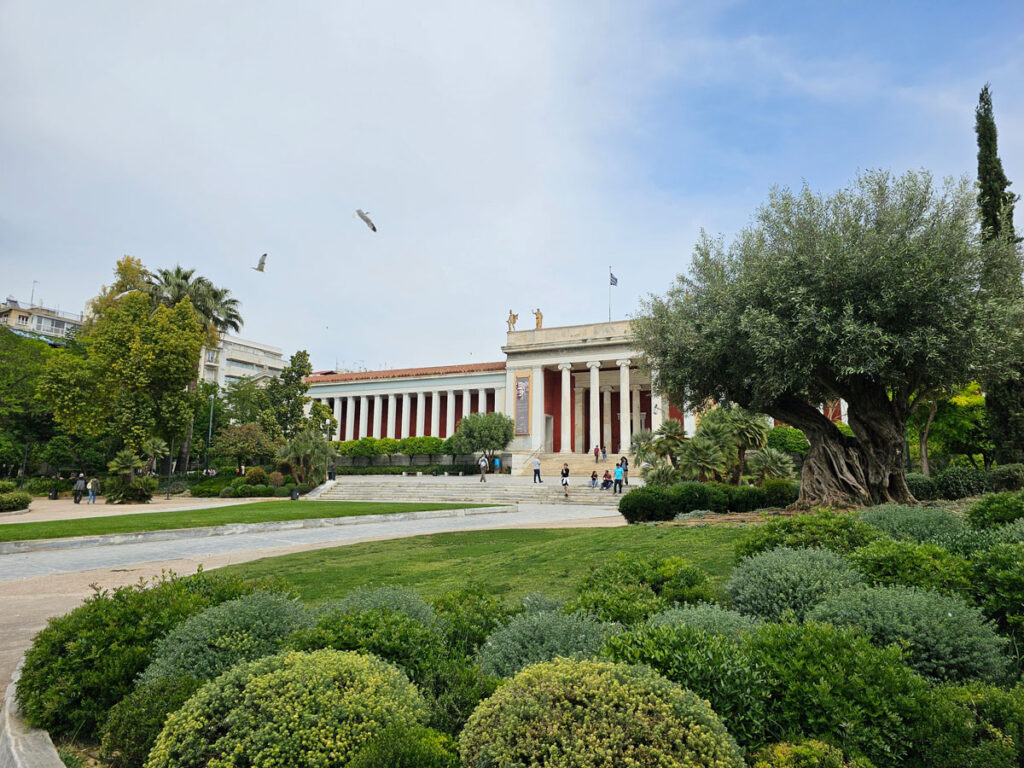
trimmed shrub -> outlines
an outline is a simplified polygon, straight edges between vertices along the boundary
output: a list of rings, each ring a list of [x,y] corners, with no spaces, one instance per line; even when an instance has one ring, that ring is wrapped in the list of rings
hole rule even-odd
[[[816,605],[847,588],[861,583],[861,577],[842,556],[826,550],[781,548],[751,556],[739,563],[725,587],[734,607],[743,614],[756,616],[767,621],[777,621],[790,611],[800,621]]]
[[[276,498],[286,498],[290,497],[291,488],[295,486],[281,486],[273,489],[273,496]]]
[[[238,484],[235,488],[237,497],[251,497],[254,495],[253,491],[254,487],[246,482]]]
[[[953,500],[981,494],[990,489],[988,477],[984,470],[955,466],[947,469],[937,475],[936,480],[942,498]]]
[[[357,752],[388,727],[411,728],[422,723],[427,711],[421,696],[399,669],[370,655],[323,650],[310,653],[295,652],[268,657],[238,666],[201,688],[182,708],[170,716],[149,757],[147,768],[198,768],[213,765],[257,765],[270,768],[300,765],[346,766]]]
[[[669,609],[653,616],[648,622],[648,626],[675,626],[684,625],[710,633],[723,635],[735,639],[759,624],[759,620],[715,604],[707,603],[697,603]]]
[[[739,513],[746,513],[766,506],[764,493],[760,487],[740,485],[742,486],[725,486],[728,497],[728,511]]]
[[[141,684],[150,683],[164,677],[191,677],[205,681],[213,678],[238,663],[277,653],[290,633],[310,623],[305,610],[299,603],[285,596],[263,592],[257,592],[212,607],[182,622],[157,642],[150,664],[140,678]]]
[[[921,501],[931,501],[941,498],[941,489],[936,479],[930,476],[919,473],[908,472],[905,477],[908,488],[916,500]]]
[[[232,478],[228,475],[221,475],[207,478],[191,485],[189,490],[192,496],[197,497],[211,498],[220,496],[222,490],[226,487],[230,487]]]
[[[0,493],[0,512],[15,511],[28,509],[32,500],[31,494],[20,491],[11,491]]]
[[[644,486],[630,490],[619,499],[618,511],[629,523],[633,523],[668,520],[674,516],[670,498],[664,489]]]
[[[539,612],[515,617],[489,635],[479,650],[478,657],[481,669],[486,674],[502,678],[510,677],[527,665],[551,660],[557,657],[576,658],[595,657],[612,630],[609,625],[585,614],[566,614],[555,612]]]
[[[155,642],[179,622],[209,607],[253,591],[255,586],[235,578],[213,577],[201,572],[183,579],[172,574],[150,584],[140,583],[110,592],[98,589],[80,606],[69,613],[51,620],[37,636],[27,654],[17,693],[19,706],[30,724],[48,730],[57,737],[74,735],[86,739],[96,739],[98,726],[111,706],[129,694],[137,675],[148,665]]]
[[[605,654],[614,661],[647,665],[670,680],[706,699],[739,745],[747,747],[763,743],[767,722],[766,680],[764,670],[756,660],[734,640],[685,625],[667,626],[648,625],[609,638],[605,645]]]
[[[1007,670],[1006,644],[978,609],[969,606],[961,599],[909,587],[862,587],[844,591],[815,607],[807,616],[811,620],[857,629],[878,645],[900,644],[906,650],[906,663],[925,678],[938,681],[964,681],[974,679],[997,683],[1005,679]]]
[[[709,583],[707,573],[679,558],[651,559],[619,552],[613,562],[592,569],[578,584],[576,597],[566,606],[567,610],[589,613],[603,620],[628,624],[640,621],[671,606],[673,602],[709,602],[715,599]]]
[[[785,742],[771,745],[760,750],[751,756],[751,768],[873,768],[870,762],[865,759],[846,760],[842,751],[824,742],[810,739],[794,742]]]
[[[753,528],[734,547],[738,559],[781,547],[796,548],[820,548],[843,554],[847,554],[879,537],[878,531],[862,522],[856,515],[823,510],[812,513],[800,514],[789,517],[774,517]]]
[[[284,477],[282,473],[277,471],[273,471],[268,476],[267,480],[268,484],[275,488],[280,488],[284,482]]]
[[[974,681],[965,685],[948,685],[938,686],[929,691],[922,706],[923,718],[918,727],[917,741],[919,753],[906,762],[909,768],[1012,768],[1024,764],[1024,688],[1018,686],[1009,690]]]
[[[510,610],[502,601],[480,586],[473,586],[468,588],[446,593],[433,601],[432,605],[437,619],[437,628],[441,633],[447,646],[453,654],[468,657],[474,655],[490,633],[513,615],[514,611]]]
[[[1019,638],[1024,636],[1024,543],[1007,543],[994,546],[977,554],[973,562],[975,599],[987,616],[994,619],[1002,630],[1015,634]]]
[[[851,562],[872,584],[888,586],[914,586],[949,594],[966,594],[971,586],[970,563],[965,559],[933,544],[881,539],[857,550],[849,556]]]
[[[593,661],[561,659],[527,667],[477,707],[459,738],[462,763],[468,766],[544,765],[548,768],[575,768],[586,765],[626,765],[642,759],[643,764],[674,768],[697,766],[743,768],[739,749],[711,708],[695,694],[642,667]]]
[[[761,486],[764,506],[768,508],[784,508],[796,502],[799,496],[799,483],[784,479],[766,479]]]
[[[866,638],[851,631],[820,624],[773,623],[760,626],[745,636],[744,645],[767,670],[766,686],[769,714],[769,737],[780,741],[792,738],[815,738],[834,744],[848,754],[863,754],[881,768],[896,768],[916,747],[912,726],[920,717],[920,702],[928,687],[927,682],[903,664],[901,651],[896,647],[877,648]]]
[[[698,509],[709,509],[709,500],[708,487],[705,483],[693,482],[685,482],[673,485],[667,490],[669,501],[669,508],[673,515],[681,512],[685,513]]]
[[[254,466],[247,469],[245,473],[245,480],[247,484],[254,485],[261,485],[266,484],[267,478],[267,473],[261,466]]]
[[[809,450],[809,443],[803,433],[798,429],[792,427],[779,425],[774,427],[768,431],[766,446],[790,454],[806,455]]]
[[[972,527],[978,529],[997,527],[1024,518],[1024,492],[1001,492],[987,495],[967,509],[966,516],[968,524]]]
[[[17,483],[12,480],[0,480],[0,494],[4,494],[12,492],[17,490]]]
[[[1024,518],[1004,525],[990,531],[994,539],[992,546],[998,543],[1024,543]]]
[[[392,726],[383,731],[366,745],[348,764],[348,768],[458,768],[457,745],[451,737],[429,728],[419,726],[410,728],[403,728]]]
[[[142,768],[168,716],[179,709],[204,683],[194,678],[184,677],[165,677],[146,685],[141,685],[112,707],[103,724],[101,742],[100,759],[111,768]]]
[[[235,498],[237,494],[236,493],[236,489],[229,485],[222,488],[218,494],[220,498]]]
[[[860,511],[861,520],[893,538],[923,542],[933,542],[937,540],[961,534],[965,528],[962,518],[949,509],[940,507],[913,507],[894,504],[884,504]]]
[[[994,489],[998,491],[1014,491],[1024,489],[1024,464],[1016,463],[997,466],[990,471],[989,477]]]
[[[433,608],[415,591],[407,588],[388,586],[371,587],[363,586],[352,590],[339,599],[330,603],[329,609],[347,612],[357,612],[381,609],[403,613],[425,624],[434,623],[435,617]]]

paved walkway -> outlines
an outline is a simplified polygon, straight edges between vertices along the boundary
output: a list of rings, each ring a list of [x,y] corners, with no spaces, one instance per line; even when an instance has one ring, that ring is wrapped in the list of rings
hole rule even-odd
[[[0,681],[8,681],[16,663],[37,632],[45,626],[47,618],[70,611],[92,592],[91,584],[110,589],[146,579],[167,568],[181,574],[193,573],[201,563],[205,569],[293,552],[379,540],[463,530],[605,526],[625,525],[620,515],[609,516],[607,507],[521,504],[518,512],[465,517],[371,523],[337,528],[318,528],[133,544],[99,546],[84,550],[31,552],[0,556]],[[120,507],[123,513],[137,510]]]
[[[34,498],[28,511],[0,513],[0,524],[31,522],[41,522],[92,517],[104,517],[131,514],[165,512],[228,506],[266,500],[268,499],[238,499],[198,498],[179,496],[165,499],[162,495],[145,504],[104,504],[102,498],[95,504],[83,503],[76,505],[71,497],[56,499]]]

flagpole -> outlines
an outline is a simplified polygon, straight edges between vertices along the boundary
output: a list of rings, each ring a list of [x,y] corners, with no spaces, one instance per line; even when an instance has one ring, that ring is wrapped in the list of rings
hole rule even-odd
[[[609,265],[609,275],[608,298],[608,321],[611,322],[611,283],[612,269]]]

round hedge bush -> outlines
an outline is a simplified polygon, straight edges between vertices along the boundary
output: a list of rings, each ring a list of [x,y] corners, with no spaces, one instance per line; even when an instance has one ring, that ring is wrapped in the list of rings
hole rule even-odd
[[[411,728],[421,724],[427,711],[421,695],[398,668],[370,655],[322,649],[313,653],[291,652],[239,665],[201,688],[181,709],[169,717],[150,754],[146,768],[203,768],[207,766],[248,765],[270,768],[289,766],[346,766],[366,744],[388,727]]]
[[[673,626],[684,625],[711,633],[724,635],[735,639],[760,623],[757,619],[723,607],[716,604],[706,603],[699,603],[676,607],[652,616],[648,622],[649,626]]]
[[[102,726],[100,758],[110,768],[141,768],[164,725],[168,715],[180,708],[204,682],[186,677],[164,677],[150,684],[139,685],[127,696],[111,708]]]
[[[941,541],[962,534],[965,529],[963,521],[957,514],[946,508],[932,507],[912,507],[895,504],[883,504],[861,511],[860,516],[862,521],[895,539],[911,540],[921,543]]]
[[[942,498],[953,500],[981,494],[990,489],[988,476],[983,470],[964,467],[950,467],[939,474],[936,479]]]
[[[907,486],[914,498],[920,501],[930,501],[940,498],[941,492],[940,488],[935,478],[919,473],[906,473],[906,480]]]
[[[557,660],[527,667],[477,707],[460,736],[460,752],[464,766],[543,765],[547,768],[577,768],[581,766],[656,765],[662,768],[741,768],[744,764],[738,747],[707,703],[694,694],[643,667],[586,660]]]
[[[882,539],[857,550],[848,557],[850,561],[872,584],[892,586],[914,586],[938,591],[947,594],[966,594],[971,586],[970,563],[963,557],[932,544]]]
[[[825,550],[780,548],[746,558],[737,566],[725,587],[734,607],[742,614],[754,616],[769,621],[777,621],[789,612],[801,621],[811,608],[844,589],[862,583],[862,578],[841,555]]]
[[[12,491],[0,493],[0,512],[15,511],[25,510],[29,509],[32,498],[31,494],[26,492],[13,490]]]
[[[156,644],[151,662],[139,680],[144,684],[165,677],[190,677],[205,681],[213,678],[240,662],[249,661],[278,652],[289,634],[309,623],[309,618],[301,604],[282,595],[257,592],[207,609],[175,627]]]
[[[996,491],[1012,491],[1024,489],[1024,464],[1018,463],[997,466],[990,471],[990,479]]]
[[[880,768],[897,768],[916,748],[913,726],[919,719],[922,699],[928,689],[928,683],[904,664],[901,650],[895,647],[877,648],[866,638],[852,631],[821,624],[767,623],[755,629],[744,638],[744,645],[767,670],[766,694],[769,702],[769,738],[781,741],[798,734],[832,743],[846,754],[863,754]]]
[[[235,488],[230,486],[226,486],[220,489],[219,494],[218,494],[220,498],[235,498],[237,495]]]
[[[339,599],[328,604],[328,610],[353,611],[357,612],[381,609],[404,613],[410,617],[426,624],[431,624],[435,619],[434,609],[416,591],[406,588],[389,586],[369,587],[364,586],[352,590]]]
[[[974,679],[990,682],[999,682],[1005,679],[1007,670],[1006,643],[978,609],[967,605],[963,600],[934,592],[906,587],[862,587],[844,591],[820,604],[809,613],[808,619],[858,630],[880,646],[902,644],[906,651],[906,663],[924,677],[937,681],[964,681]]]
[[[647,665],[674,682],[706,699],[739,745],[749,747],[763,743],[767,722],[766,682],[764,668],[734,640],[684,625],[668,626],[647,625],[609,638],[605,646],[605,654],[614,661]]]
[[[772,518],[753,528],[735,546],[736,557],[741,558],[782,547],[793,548],[819,548],[845,554],[878,538],[879,532],[859,519],[855,514],[838,513],[827,511],[799,514],[789,517]]]
[[[1024,492],[1007,492],[988,494],[970,507],[966,513],[966,518],[969,525],[974,528],[981,529],[991,528],[1014,522],[1024,517]]]
[[[612,630],[608,624],[588,615],[545,611],[516,616],[488,636],[478,652],[478,660],[483,673],[501,678],[510,677],[527,665],[551,660],[557,657],[576,658],[595,657]]]

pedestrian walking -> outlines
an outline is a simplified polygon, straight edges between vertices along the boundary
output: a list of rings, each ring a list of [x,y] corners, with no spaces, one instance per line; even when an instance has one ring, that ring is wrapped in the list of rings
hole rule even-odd
[[[97,478],[93,477],[87,482],[88,500],[88,504],[95,504],[96,497],[99,489],[99,482]]]
[[[623,470],[621,464],[616,464],[614,472],[614,479],[613,494],[622,492],[623,480]]]
[[[622,468],[623,472],[623,481],[625,485],[629,485],[628,478],[628,471],[629,467],[627,458],[623,455],[620,459],[620,464]]]
[[[567,463],[564,463],[561,472],[561,482],[564,492],[564,497],[568,499],[569,473],[569,468]]]
[[[488,462],[485,456],[481,456],[477,463],[480,471],[480,482],[486,482],[486,474],[488,466]]]
[[[541,462],[539,458],[535,456],[533,460],[533,483],[542,483],[541,474]]]
[[[598,445],[595,445],[593,453],[594,453],[595,459],[595,463],[598,463],[600,450]]]
[[[73,486],[73,500],[75,504],[79,504],[86,489],[86,482],[84,478],[84,474],[80,473]]]
[[[607,460],[607,456],[606,447],[602,444],[600,448],[601,452],[601,458],[602,462]]]

